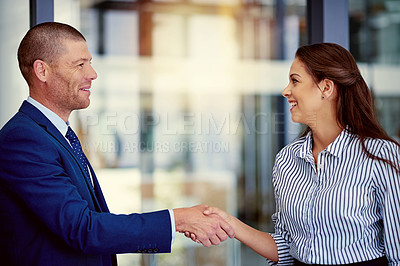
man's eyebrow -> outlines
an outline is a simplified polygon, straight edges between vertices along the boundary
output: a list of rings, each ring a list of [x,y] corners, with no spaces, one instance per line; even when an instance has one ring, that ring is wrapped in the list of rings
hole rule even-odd
[[[84,62],[88,62],[89,60],[89,62],[93,59],[91,58],[81,58],[79,59],[78,59],[72,62],[72,64],[76,64],[76,63],[84,61]]]

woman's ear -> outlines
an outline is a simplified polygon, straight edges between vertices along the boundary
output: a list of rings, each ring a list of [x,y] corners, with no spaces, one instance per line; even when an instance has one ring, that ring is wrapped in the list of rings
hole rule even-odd
[[[329,99],[333,97],[334,97],[336,91],[336,87],[334,82],[332,80],[328,79],[325,79],[324,78],[322,86],[323,84],[322,95],[323,99]]]
[[[48,77],[48,70],[49,72],[48,66],[44,61],[37,59],[33,64],[33,73],[36,78],[43,82],[46,82]]]

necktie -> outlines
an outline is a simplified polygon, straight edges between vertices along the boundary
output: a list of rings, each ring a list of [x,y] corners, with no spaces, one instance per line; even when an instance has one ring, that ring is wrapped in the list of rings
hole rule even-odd
[[[87,178],[90,179],[89,171],[88,170],[87,159],[83,152],[80,142],[77,136],[73,130],[68,125],[68,131],[67,129],[66,137],[69,141],[72,147],[73,151],[78,159],[83,168]]]

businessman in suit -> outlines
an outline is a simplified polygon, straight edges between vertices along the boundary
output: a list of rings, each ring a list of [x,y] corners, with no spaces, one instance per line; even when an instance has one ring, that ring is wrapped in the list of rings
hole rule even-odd
[[[228,237],[234,237],[233,229],[218,216],[203,216],[204,205],[138,214],[117,215],[109,212],[95,173],[83,153],[78,139],[69,125],[68,121],[71,111],[88,107],[90,103],[91,83],[98,76],[91,65],[91,55],[88,50],[85,39],[78,31],[69,25],[53,22],[40,24],[30,29],[21,42],[18,51],[18,60],[21,71],[29,86],[29,97],[23,103],[18,112],[0,131],[0,259],[3,265],[94,265],[117,265],[115,254],[132,252],[141,253],[157,253],[170,252],[175,232],[190,232],[196,235],[204,246],[217,245]]]

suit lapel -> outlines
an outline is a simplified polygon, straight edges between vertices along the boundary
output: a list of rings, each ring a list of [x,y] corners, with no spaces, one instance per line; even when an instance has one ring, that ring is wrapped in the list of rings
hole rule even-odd
[[[21,112],[28,116],[33,120],[39,125],[42,127],[61,144],[72,154],[73,154],[73,152],[69,144],[62,134],[59,131],[47,118],[43,113],[34,106],[25,100],[19,110]]]
[[[62,145],[65,150],[73,157],[76,163],[80,170],[83,179],[86,184],[87,188],[89,191],[96,209],[102,211],[102,207],[97,198],[94,190],[92,184],[89,183],[88,178],[86,178],[84,172],[83,167],[79,162],[74,153],[70,145],[65,138],[60,132],[47,118],[43,113],[31,104],[26,101],[25,100],[19,110],[21,112],[28,116],[38,124],[45,129],[45,131],[49,134]],[[90,165],[90,170],[94,178],[95,176],[94,172]]]

